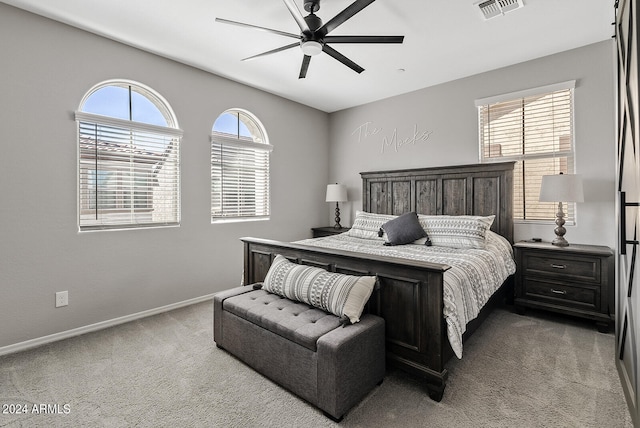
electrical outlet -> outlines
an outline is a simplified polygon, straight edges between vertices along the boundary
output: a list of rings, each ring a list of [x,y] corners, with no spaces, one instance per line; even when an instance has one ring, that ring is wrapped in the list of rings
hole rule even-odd
[[[56,300],[55,301],[55,307],[60,307],[67,306],[68,304],[68,291],[63,291],[59,292],[56,292],[55,295]]]

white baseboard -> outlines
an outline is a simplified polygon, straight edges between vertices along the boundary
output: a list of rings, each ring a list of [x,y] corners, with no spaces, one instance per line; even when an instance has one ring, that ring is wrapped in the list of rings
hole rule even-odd
[[[187,306],[213,299],[214,293],[196,298],[187,300],[125,316],[73,329],[10,345],[4,347],[0,347],[0,356],[18,352],[40,346],[57,341],[92,332],[162,313]]]

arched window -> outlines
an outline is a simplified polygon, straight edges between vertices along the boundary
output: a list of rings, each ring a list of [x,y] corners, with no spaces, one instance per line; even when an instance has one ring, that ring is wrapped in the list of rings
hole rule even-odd
[[[221,114],[214,123],[211,135],[211,211],[212,221],[233,220],[268,219],[270,212],[269,158],[272,146],[268,144],[266,132],[258,119],[249,112],[239,109],[230,109]]]
[[[182,134],[174,114],[169,105],[158,93],[139,83],[121,80],[113,80],[97,84],[85,95],[75,116],[78,125],[79,193],[79,230],[114,229],[178,225],[180,220],[179,145]]]

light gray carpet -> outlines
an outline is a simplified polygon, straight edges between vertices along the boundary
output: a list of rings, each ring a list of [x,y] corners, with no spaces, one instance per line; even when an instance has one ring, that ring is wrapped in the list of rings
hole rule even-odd
[[[430,400],[418,382],[395,370],[389,370],[383,384],[372,392],[337,425],[325,418],[321,412],[287,392],[215,346],[212,339],[212,303],[204,303],[0,358],[0,405],[26,404],[28,414],[0,414],[0,426],[51,427],[383,427],[630,427],[631,423],[614,365],[614,335],[598,333],[590,323],[534,312],[522,317],[504,309],[496,309],[465,346],[463,359],[449,362],[450,378],[441,403]],[[59,405],[60,413],[68,403],[69,414],[38,414],[32,412],[34,404]]]

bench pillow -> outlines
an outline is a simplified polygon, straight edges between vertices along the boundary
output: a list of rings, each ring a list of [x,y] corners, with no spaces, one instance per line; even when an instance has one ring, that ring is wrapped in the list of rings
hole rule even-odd
[[[299,301],[333,314],[341,318],[347,317],[351,323],[359,322],[364,307],[372,293],[376,280],[376,276],[355,276],[329,272],[320,268],[297,264],[289,261],[282,255],[277,255],[271,265],[263,282],[262,289],[289,299]]]

